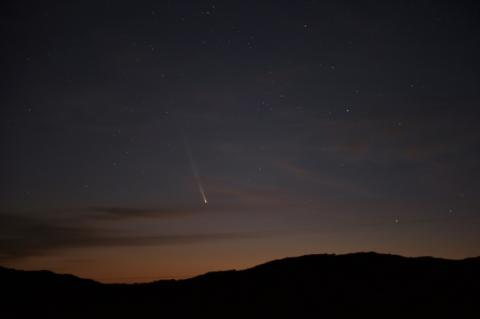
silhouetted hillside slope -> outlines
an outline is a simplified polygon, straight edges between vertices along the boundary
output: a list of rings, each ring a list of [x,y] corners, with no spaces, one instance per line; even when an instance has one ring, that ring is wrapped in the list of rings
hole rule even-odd
[[[3,294],[1,308],[5,318],[168,318],[176,317],[255,318],[287,317],[292,318],[351,318],[355,317],[398,318],[480,318],[480,257],[461,260],[448,260],[425,257],[410,258],[372,253],[359,253],[344,255],[312,255],[278,260],[240,271],[215,272],[185,280],[172,280],[130,285],[107,285],[69,275],[58,275],[47,271],[29,272],[0,268],[0,281]]]

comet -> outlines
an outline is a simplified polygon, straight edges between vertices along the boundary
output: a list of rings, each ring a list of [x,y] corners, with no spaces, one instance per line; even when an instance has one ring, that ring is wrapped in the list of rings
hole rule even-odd
[[[192,152],[190,147],[186,138],[184,138],[184,142],[186,151],[189,161],[190,166],[196,183],[200,194],[202,198],[205,205],[209,203],[208,202],[206,195],[198,170],[197,166],[192,155]]]

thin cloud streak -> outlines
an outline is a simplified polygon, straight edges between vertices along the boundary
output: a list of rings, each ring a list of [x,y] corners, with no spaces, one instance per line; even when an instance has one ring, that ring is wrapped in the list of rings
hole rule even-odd
[[[118,220],[133,219],[142,218],[165,219],[170,219],[186,217],[194,214],[196,212],[191,209],[172,209],[168,208],[150,209],[139,208],[123,207],[92,207],[87,210],[94,212],[90,215],[93,219],[106,220]]]
[[[0,261],[14,260],[26,257],[47,255],[51,252],[84,247],[96,247],[147,246],[189,244],[196,244],[205,242],[254,238],[272,235],[267,232],[232,232],[208,233],[169,234],[141,236],[125,235],[121,232],[105,228],[92,227],[87,224],[74,226],[68,225],[64,221],[54,220],[43,220],[24,216],[9,214],[0,214]]]

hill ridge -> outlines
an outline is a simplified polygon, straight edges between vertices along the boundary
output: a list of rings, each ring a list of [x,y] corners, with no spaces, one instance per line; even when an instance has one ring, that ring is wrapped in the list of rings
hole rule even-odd
[[[478,306],[480,279],[480,257],[456,260],[427,257],[406,257],[368,252],[338,255],[332,254],[305,255],[274,260],[245,269],[211,272],[184,280],[164,280],[135,284],[104,284],[70,275],[61,275],[48,271],[19,271],[0,267],[0,281],[4,297],[0,298],[0,306],[6,318],[26,318],[37,317],[60,318],[149,318],[156,315],[180,318],[191,318],[200,314],[204,317],[215,318],[300,318],[311,317],[350,318],[354,317],[385,318],[423,317],[432,318],[469,318],[480,317]]]
[[[339,257],[341,258],[350,257],[393,258],[407,260],[426,260],[435,261],[458,262],[470,261],[471,262],[480,262],[480,256],[472,257],[468,257],[460,259],[453,259],[429,256],[405,256],[397,254],[384,253],[380,253],[373,251],[362,251],[358,252],[341,254],[329,253],[307,254],[295,256],[291,256],[274,259],[249,267],[240,269],[230,269],[211,271],[205,273],[182,279],[163,279],[144,282],[130,283],[103,283],[94,279],[87,278],[67,273],[58,273],[47,269],[29,270],[0,266],[0,272],[11,271],[19,273],[38,274],[38,275],[42,274],[52,276],[61,276],[65,278],[69,278],[75,280],[83,280],[93,282],[104,285],[113,285],[150,284],[169,281],[186,281],[200,277],[220,273],[228,273],[248,271],[270,265],[276,265],[283,262],[298,261],[306,259]]]

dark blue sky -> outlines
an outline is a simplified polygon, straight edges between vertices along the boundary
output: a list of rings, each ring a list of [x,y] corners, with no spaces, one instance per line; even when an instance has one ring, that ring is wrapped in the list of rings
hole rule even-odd
[[[243,267],[273,258],[310,253],[374,250],[409,255],[429,255],[458,258],[480,254],[479,178],[480,32],[480,5],[474,1],[243,1],[236,2],[184,1],[84,1],[75,4],[60,1],[3,1],[0,10],[2,45],[1,58],[1,160],[0,263],[19,268],[47,268],[108,281],[129,281],[188,276],[210,270]],[[205,204],[199,188],[203,189],[209,204]]]

